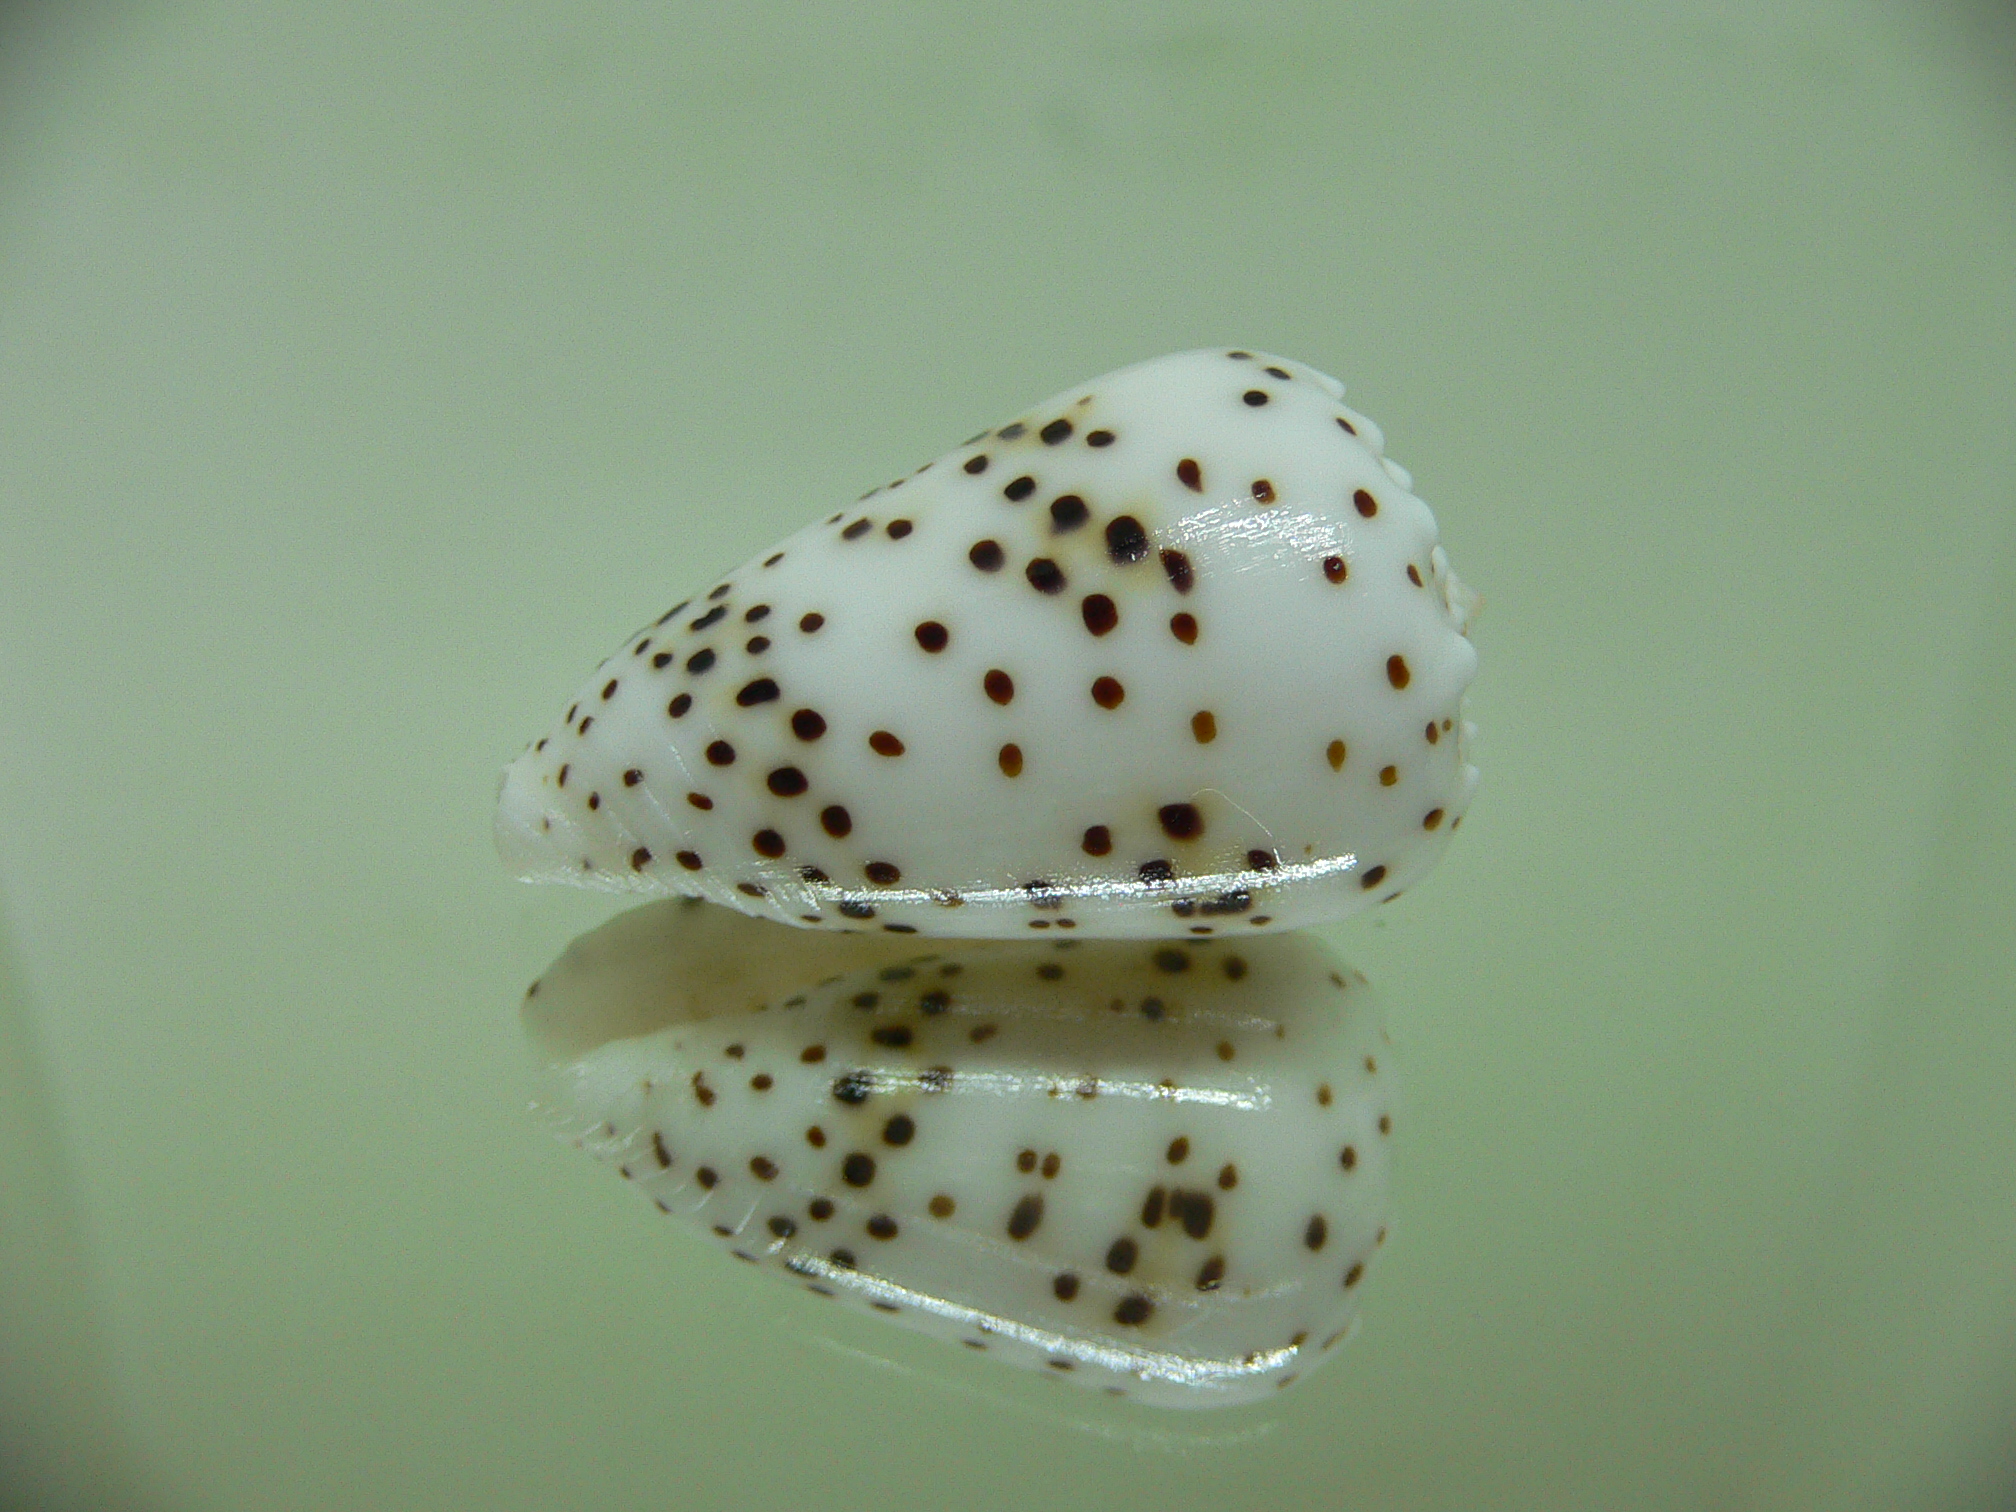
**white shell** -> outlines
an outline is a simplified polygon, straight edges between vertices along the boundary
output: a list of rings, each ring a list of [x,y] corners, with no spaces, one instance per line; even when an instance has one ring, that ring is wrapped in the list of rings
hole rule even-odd
[[[652,905],[578,942],[527,995],[527,1029],[553,1060],[547,1104],[578,1144],[615,1166],[664,1212],[689,1220],[741,1259],[902,1324],[1074,1382],[1169,1406],[1224,1406],[1271,1396],[1316,1365],[1350,1331],[1361,1281],[1388,1222],[1391,1073],[1369,987],[1307,935],[1197,944],[1054,941],[924,948],[749,1006],[750,979],[726,981],[723,1011],[708,1013],[688,984],[735,977],[764,956],[774,927],[676,903]]]
[[[1336,381],[1285,359],[1216,349],[1149,361],[1070,390],[778,544],[631,638],[597,671],[558,725],[506,771],[496,822],[500,852],[521,876],[648,892],[691,894],[793,924],[975,938],[1063,928],[1105,937],[1240,934],[1333,920],[1390,898],[1433,866],[1476,783],[1460,704],[1477,662],[1465,631],[1472,600],[1451,572],[1432,517],[1367,421],[1341,406]]]

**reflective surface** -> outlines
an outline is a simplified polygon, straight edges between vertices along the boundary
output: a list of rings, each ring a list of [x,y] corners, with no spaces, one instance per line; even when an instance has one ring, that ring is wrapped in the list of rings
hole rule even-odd
[[[1370,984],[1307,934],[1190,941],[909,942],[902,948],[830,935],[797,976],[766,992],[742,973],[784,927],[688,899],[640,907],[576,941],[528,990],[522,1016],[549,1063],[541,1105],[569,1142],[601,1159],[688,1235],[668,1259],[674,1276],[694,1268],[693,1240],[888,1321],[1103,1394],[1166,1407],[1214,1408],[1270,1400],[1327,1361],[1348,1336],[1390,1214],[1394,1068]]]
[[[2010,894],[2012,210],[2007,74],[1968,11],[1819,3],[1743,10],[1296,9],[1037,7],[759,16],[195,6],[83,22],[8,18],[0,118],[0,902],[4,910],[6,1404],[46,1475],[123,1483],[134,1506],[886,1505],[906,1467],[976,1504],[1648,1507],[1986,1504],[2006,1451],[2012,1387]],[[1409,1094],[1394,1134],[1396,1212],[1356,1339],[1278,1404],[1177,1418],[999,1369],[676,1246],[658,1215],[528,1118],[517,996],[610,902],[504,880],[488,836],[498,770],[640,614],[1037,394],[1158,352],[1236,339],[1336,373],[1396,439],[1458,565],[1483,586],[1477,804],[1430,883],[1331,938],[1383,991]]]

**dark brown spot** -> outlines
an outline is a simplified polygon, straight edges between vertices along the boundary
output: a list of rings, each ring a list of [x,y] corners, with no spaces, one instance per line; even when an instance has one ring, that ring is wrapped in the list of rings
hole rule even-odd
[[[1046,1179],[1054,1179],[1058,1174],[1061,1168],[1061,1158],[1055,1151],[1045,1154],[1041,1167],[1041,1174]],[[1080,1096],[1088,1095],[1081,1088]]]
[[[1315,1096],[1319,1106],[1329,1107],[1333,1100],[1333,1092],[1328,1083],[1321,1083],[1316,1089]]]
[[[1271,397],[1263,390],[1253,389],[1244,392],[1242,396],[1243,402],[1250,407],[1260,407],[1266,405]]]
[[[1247,962],[1239,956],[1231,956],[1221,960],[1221,967],[1225,976],[1234,981],[1242,980],[1246,975],[1248,970]]]
[[[835,1210],[835,1205],[830,1199],[819,1197],[811,1200],[807,1207],[808,1215],[815,1221],[823,1222],[830,1219]]]
[[[880,1241],[887,1241],[896,1237],[899,1230],[896,1222],[886,1214],[877,1214],[868,1219],[865,1227],[870,1236]]]
[[[702,1165],[695,1171],[695,1178],[704,1189],[711,1189],[717,1184],[719,1179],[718,1174],[710,1167]]]
[[[1358,1159],[1354,1146],[1346,1145],[1340,1153],[1340,1166],[1347,1171],[1355,1169]]]
[[[822,1127],[816,1125],[812,1125],[807,1128],[805,1135],[807,1143],[815,1148],[823,1148],[828,1140]]]
[[[642,780],[643,775],[640,769],[632,768],[625,771],[622,775],[622,781],[627,788],[638,785]]]
[[[1379,1132],[1383,1135],[1389,1135],[1392,1127],[1392,1120],[1390,1115],[1382,1114],[1379,1119],[1377,1125]]]
[[[845,917],[864,920],[875,917],[876,911],[872,905],[856,900],[843,900],[837,905],[839,912]]]
[[[911,1142],[915,1134],[915,1123],[908,1115],[899,1113],[893,1116],[885,1123],[882,1133],[883,1143],[893,1146],[904,1146]]]
[[[969,550],[969,559],[973,566],[982,571],[991,573],[999,570],[1004,565],[1005,555],[999,543],[991,539],[982,539]]]
[[[1333,770],[1341,770],[1346,761],[1348,754],[1348,748],[1343,740],[1332,740],[1326,749],[1326,759]]]
[[[1184,552],[1172,549],[1164,549],[1160,555],[1161,563],[1169,581],[1178,593],[1187,594],[1194,584],[1195,579],[1191,562]]]
[[[1061,980],[1065,973],[1063,966],[1055,962],[1043,962],[1036,967],[1036,975],[1041,979],[1049,981]]]
[[[914,636],[921,648],[930,653],[935,654],[943,651],[949,643],[949,632],[942,623],[934,621],[925,621],[915,627]]]
[[[598,792],[591,792],[587,801],[588,808],[592,811],[599,810],[601,802]]]
[[[1257,504],[1266,505],[1272,504],[1276,497],[1275,489],[1270,480],[1263,478],[1254,480],[1250,486],[1250,491]]]
[[[736,883],[737,891],[754,898],[760,898],[767,895],[766,889],[760,885],[745,881]]]
[[[767,1073],[758,1073],[750,1078],[750,1085],[753,1090],[761,1092],[769,1090],[773,1085],[773,1078]]]
[[[1103,429],[1095,429],[1087,434],[1085,438],[1087,444],[1096,448],[1102,448],[1113,443],[1115,436],[1111,431]]]
[[[1049,507],[1053,533],[1060,534],[1074,530],[1084,525],[1089,517],[1089,509],[1082,497],[1075,494],[1064,494],[1053,501]]]
[[[783,837],[775,830],[766,828],[758,831],[752,836],[751,844],[756,853],[767,858],[776,859],[784,854],[786,847]]]
[[[954,1199],[948,1195],[941,1193],[933,1196],[928,1202],[928,1210],[932,1216],[942,1219],[952,1217],[957,1208]]]
[[[750,707],[776,699],[779,695],[778,684],[772,679],[766,677],[751,681],[737,692],[736,701],[741,707]]]
[[[1053,1280],[1052,1287],[1054,1295],[1061,1301],[1070,1302],[1077,1296],[1080,1288],[1080,1278],[1073,1272],[1061,1272]]]
[[[1093,701],[1103,708],[1109,710],[1116,708],[1124,701],[1125,695],[1124,687],[1117,679],[1110,676],[1102,676],[1094,681],[1090,690]]]
[[[967,460],[963,466],[963,470],[970,475],[978,475],[984,472],[990,463],[987,454],[975,454]]]
[[[1067,419],[1059,418],[1043,426],[1038,434],[1041,440],[1047,445],[1056,445],[1069,438],[1073,431],[1072,423]]]
[[[602,701],[609,701],[613,696],[619,685],[619,680],[611,679],[606,683],[601,692]]]
[[[800,795],[806,791],[809,784],[803,772],[796,767],[786,766],[772,770],[766,779],[770,792],[781,797],[790,797]]]
[[[851,1186],[861,1188],[870,1185],[875,1177],[876,1163],[871,1156],[857,1151],[846,1156],[842,1164],[841,1177]]]
[[[1193,492],[1202,492],[1201,470],[1198,461],[1187,457],[1180,460],[1176,468],[1176,473],[1180,481]]]
[[[1196,643],[1198,635],[1198,624],[1194,616],[1186,612],[1179,612],[1170,619],[1171,633],[1182,643],[1188,645]]]
[[[906,1048],[910,1046],[915,1034],[909,1025],[886,1024],[874,1027],[869,1034],[872,1042],[887,1048]]]
[[[854,521],[845,527],[841,533],[844,539],[850,540],[856,540],[872,529],[872,521],[865,516]]]
[[[1388,658],[1386,668],[1389,681],[1396,690],[1405,689],[1411,681],[1411,674],[1403,657],[1396,654]]]
[[[689,850],[682,850],[676,853],[675,858],[686,870],[695,871],[702,869],[703,863],[701,856],[696,852]]]
[[[1215,715],[1209,711],[1200,711],[1192,716],[1191,725],[1194,739],[1199,743],[1210,743],[1215,740],[1217,733]]]
[[[1144,1294],[1136,1293],[1126,1297],[1116,1306],[1113,1316],[1116,1322],[1128,1326],[1140,1326],[1146,1323],[1154,1311],[1153,1303]]]
[[[1348,575],[1348,564],[1342,555],[1332,555],[1325,558],[1323,564],[1324,575],[1328,581],[1334,584],[1344,583]]]
[[[1195,1288],[1200,1291],[1211,1291],[1217,1289],[1224,1277],[1226,1268],[1225,1262],[1222,1256],[1213,1256],[1205,1261],[1198,1271],[1195,1280]]]
[[[950,994],[942,989],[933,989],[920,995],[917,1005],[919,1012],[927,1016],[937,1016],[946,1012],[950,1004]]]
[[[1094,594],[1086,597],[1081,606],[1083,620],[1089,632],[1095,636],[1104,636],[1114,629],[1118,622],[1117,607],[1111,598],[1103,594]]]
[[[840,805],[830,805],[822,809],[820,816],[821,824],[826,833],[836,838],[843,838],[851,832],[851,817],[847,809]]]
[[[1148,552],[1148,537],[1140,521],[1131,515],[1121,515],[1112,520],[1105,529],[1105,537],[1109,558],[1117,563],[1126,564],[1140,561]]]
[[[652,1149],[654,1158],[661,1169],[668,1169],[673,1162],[669,1151],[664,1142],[661,1131],[654,1131],[652,1135]]]
[[[1020,502],[1034,492],[1036,486],[1034,478],[1024,474],[1010,481],[1002,490],[1003,495],[1011,502]]]
[[[868,737],[868,743],[873,751],[884,757],[894,757],[901,756],[905,749],[903,741],[891,732],[884,730],[876,730]]]
[[[1303,1241],[1311,1251],[1320,1251],[1327,1241],[1327,1223],[1320,1214],[1310,1218],[1304,1232]]]
[[[675,719],[683,717],[690,709],[692,702],[690,694],[682,693],[677,695],[668,703],[667,712],[670,717]]]
[[[774,1179],[778,1173],[778,1167],[767,1157],[759,1155],[752,1158],[749,1163],[750,1170],[758,1179],[766,1182]]]
[[[762,653],[770,647],[771,643],[768,637],[759,635],[750,638],[745,644],[745,650],[752,655]]]
[[[1194,1240],[1201,1240],[1209,1235],[1215,1216],[1215,1200],[1205,1193],[1179,1190],[1173,1193],[1170,1202],[1171,1217],[1180,1221],[1187,1235]]]
[[[1444,816],[1444,811],[1440,808],[1431,809],[1423,818],[1422,822],[1424,829],[1433,830],[1439,826]]]
[[[810,612],[801,617],[799,624],[800,631],[807,634],[816,633],[824,624],[824,616],[816,612]]]
[[[840,1268],[852,1270],[857,1268],[857,1259],[851,1250],[841,1247],[832,1250],[829,1254],[828,1259],[830,1263]]]
[[[1362,1262],[1353,1264],[1345,1274],[1343,1284],[1345,1288],[1353,1288],[1361,1281],[1364,1271],[1364,1266]]]
[[[787,1239],[795,1235],[797,1226],[791,1218],[782,1214],[769,1217],[766,1225],[772,1234],[781,1239]]]
[[[1368,890],[1377,886],[1385,879],[1387,868],[1383,865],[1375,865],[1366,871],[1361,879],[1361,887]]]
[[[1170,1142],[1165,1152],[1165,1157],[1169,1164],[1181,1164],[1187,1159],[1189,1152],[1189,1142],[1187,1137],[1179,1136]]]
[[[632,852],[630,861],[633,871],[640,871],[652,860],[652,854],[648,848],[639,847]]]
[[[1036,1168],[1038,1159],[1037,1152],[1033,1149],[1025,1148],[1019,1152],[1016,1158],[1017,1169],[1024,1173],[1033,1173]]]
[[[1094,825],[1086,829],[1081,840],[1081,849],[1087,854],[1093,856],[1105,856],[1112,851],[1112,840],[1109,828],[1102,825]]]
[[[736,758],[735,748],[725,740],[715,740],[708,745],[705,755],[710,763],[717,766],[727,766],[733,764]]]
[[[1378,511],[1377,500],[1366,490],[1361,488],[1354,492],[1353,501],[1357,511],[1362,517],[1369,518],[1374,517]]]
[[[1140,1222],[1144,1227],[1153,1228],[1158,1227],[1162,1221],[1167,1195],[1166,1189],[1159,1185],[1152,1188],[1145,1198],[1140,1215]]]
[[[864,873],[870,881],[883,885],[892,885],[902,879],[899,867],[885,861],[871,861],[864,866]]]
[[[1158,818],[1164,830],[1171,838],[1184,841],[1193,840],[1201,836],[1205,828],[1203,816],[1196,806],[1187,802],[1164,805],[1157,810]]]
[[[1060,593],[1067,585],[1067,579],[1054,560],[1039,557],[1032,560],[1024,570],[1029,583],[1039,591],[1047,595]]]
[[[1002,439],[1011,440],[1016,439],[1025,434],[1027,429],[1026,425],[1018,421],[1008,425],[995,433]]]
[[[1156,858],[1142,863],[1136,871],[1141,881],[1152,886],[1168,885],[1174,881],[1175,873],[1172,863],[1166,858]]]
[[[1030,1194],[1023,1197],[1015,1204],[1007,1223],[1007,1231],[1010,1237],[1018,1241],[1025,1240],[1036,1231],[1042,1220],[1044,1209],[1044,1198],[1039,1194]]]
[[[1008,777],[1018,777],[1023,769],[1023,754],[1018,744],[1006,743],[1000,749],[997,758],[1001,771]]]
[[[1138,1257],[1138,1246],[1131,1237],[1123,1236],[1114,1241],[1107,1252],[1105,1263],[1108,1270],[1116,1274],[1127,1274],[1133,1269]]]
[[[801,1053],[799,1057],[802,1063],[812,1064],[823,1061],[826,1055],[826,1050],[823,1044],[814,1044],[806,1047]]]
[[[794,711],[789,719],[794,735],[806,742],[815,741],[822,737],[827,728],[826,720],[817,711],[807,708]]]
[[[717,661],[716,653],[710,648],[703,648],[688,658],[685,668],[688,673],[696,676],[706,673]]]
[[[983,678],[983,688],[987,696],[998,705],[1008,705],[1013,699],[1015,690],[1013,681],[1009,674],[999,669],[990,669]]]
[[[890,538],[901,540],[911,533],[914,527],[910,520],[899,518],[890,521],[885,527],[885,532]]]
[[[1235,1164],[1228,1163],[1220,1169],[1217,1178],[1217,1186],[1223,1190],[1230,1190],[1236,1188],[1239,1179]]]

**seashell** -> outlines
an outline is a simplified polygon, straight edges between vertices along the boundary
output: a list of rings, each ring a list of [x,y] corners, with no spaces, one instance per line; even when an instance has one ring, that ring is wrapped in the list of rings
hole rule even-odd
[[[649,893],[694,895],[788,924],[954,937],[1245,935],[1333,920],[1388,900],[1431,868],[1463,815],[1477,780],[1461,703],[1477,662],[1465,630],[1474,600],[1451,571],[1432,516],[1370,422],[1344,406],[1337,381],[1283,358],[1219,349],[1165,356],[1072,388],[787,538],[630,636],[504,777],[495,827],[501,854],[520,876]]]
[[[1392,1076],[1371,988],[1308,935],[1197,942],[1032,941],[931,947],[874,936],[828,943],[886,953],[785,987],[750,978],[781,930],[698,904],[651,904],[582,939],[527,993],[526,1029],[550,1063],[544,1104],[576,1144],[612,1166],[655,1206],[743,1261],[833,1300],[1004,1361],[1160,1406],[1222,1406],[1266,1398],[1309,1372],[1350,1332],[1368,1264],[1387,1234]],[[718,1009],[689,983],[726,977]]]

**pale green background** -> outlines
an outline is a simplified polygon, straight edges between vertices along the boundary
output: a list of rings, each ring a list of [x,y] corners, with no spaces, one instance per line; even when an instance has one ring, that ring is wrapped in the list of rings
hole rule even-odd
[[[103,1508],[1741,1508],[1990,1506],[2016,1486],[2016,216],[2016,78],[2006,9],[1846,0],[1733,5],[1070,3],[829,7],[192,4],[0,14],[0,1455],[22,1503]],[[1483,591],[1479,801],[1438,876],[1338,942],[1385,989],[1403,1078],[1399,1226],[1345,1357],[1277,1405],[1214,1417],[1159,1416],[1002,1372],[726,1266],[526,1118],[518,991],[607,900],[506,882],[487,837],[495,772],[626,630],[775,536],[1064,384],[1173,348],[1222,341],[1272,348],[1341,375],[1437,509],[1456,565]]]

